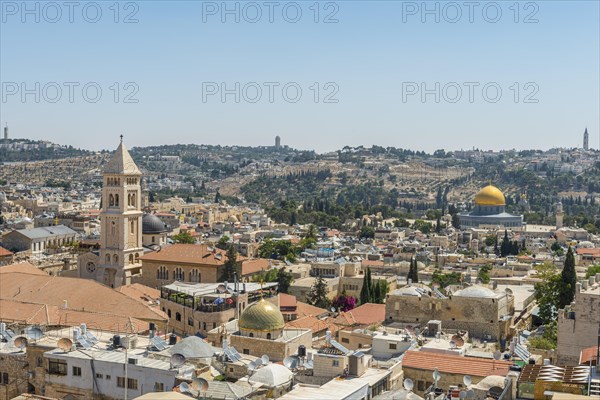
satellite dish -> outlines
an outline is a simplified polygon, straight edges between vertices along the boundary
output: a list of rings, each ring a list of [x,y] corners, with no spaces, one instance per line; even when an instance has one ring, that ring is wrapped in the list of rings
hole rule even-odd
[[[262,363],[263,364],[265,365],[269,363],[269,356],[265,354],[261,357]]]
[[[457,347],[457,345],[455,341],[451,340],[449,343],[449,347],[452,349],[456,349]]]
[[[464,339],[459,335],[453,335],[451,339],[451,341],[453,341],[455,343],[456,347],[462,347],[464,344]]]
[[[26,347],[28,341],[26,337],[21,336],[14,339],[14,346],[20,349],[22,349]]]
[[[185,363],[186,359],[183,355],[179,353],[176,353],[172,355],[170,359],[171,366],[176,368],[179,367]]]
[[[25,332],[26,336],[30,339],[37,340],[43,337],[44,336],[43,332],[40,328],[36,327],[28,327]]]
[[[465,375],[463,378],[463,382],[466,387],[470,386],[472,382],[472,378],[468,375]]]
[[[261,358],[257,358],[254,362],[255,363],[257,367],[262,366],[263,363]]]
[[[284,366],[288,368],[288,369],[292,369],[292,368],[295,363],[295,361],[293,357],[289,356],[287,357],[285,357],[283,361]]]
[[[412,391],[412,390],[414,387],[414,382],[409,378],[405,379],[404,378],[403,387],[408,391]]]
[[[459,396],[460,399],[466,399],[467,395],[466,391],[460,391]]]
[[[226,290],[226,286],[223,284],[221,284],[217,286],[217,292],[220,293],[224,293]]]
[[[184,382],[182,382],[179,386],[181,392],[184,393],[191,393],[190,391],[190,387],[188,383]]]
[[[501,356],[502,358],[502,353],[498,350],[493,353],[493,356],[495,360],[500,360]]]
[[[73,342],[68,338],[62,338],[58,341],[57,345],[63,352],[67,352],[71,350],[73,345]]]
[[[435,370],[434,368],[433,375],[432,373],[433,378],[436,383],[441,379],[441,374],[438,370],[437,367]]]
[[[467,389],[467,398],[473,398],[475,397],[475,393],[473,389],[469,389],[468,391]]]
[[[256,361],[253,361],[249,363],[247,367],[248,372],[250,372],[254,371],[257,367],[256,363],[254,362]]]
[[[192,379],[191,388],[197,391],[204,392],[208,390],[209,385],[207,380],[203,378],[197,377],[196,377]]]
[[[331,307],[330,311],[331,309],[331,312],[335,312],[336,310],[336,308],[335,307]]]

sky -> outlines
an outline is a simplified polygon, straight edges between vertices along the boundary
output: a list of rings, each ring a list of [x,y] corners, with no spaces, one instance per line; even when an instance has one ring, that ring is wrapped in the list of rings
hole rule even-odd
[[[376,145],[431,151],[438,149],[541,149],[582,146],[583,129],[588,128],[591,148],[600,148],[600,1],[442,1],[152,1],[0,1],[0,122],[9,126],[10,137],[46,140],[88,149],[115,149],[122,133],[128,147],[169,144],[273,145],[276,134],[284,145],[323,152],[339,149],[345,146]]]

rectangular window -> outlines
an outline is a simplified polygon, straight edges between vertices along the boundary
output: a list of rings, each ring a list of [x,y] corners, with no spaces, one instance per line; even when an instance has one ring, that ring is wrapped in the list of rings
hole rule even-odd
[[[9,377],[8,373],[4,372],[1,376],[1,381],[0,383],[7,385],[9,384]]]
[[[349,339],[347,338],[343,338],[341,339],[342,343],[349,343]]]
[[[164,383],[159,382],[155,382],[154,389],[155,392],[164,392]]]
[[[138,380],[136,379],[128,378],[127,381],[127,387],[128,389],[137,390],[138,388]]]
[[[421,380],[418,380],[417,383],[417,390],[420,391],[424,391],[425,389],[425,382]]]
[[[96,373],[96,375],[95,375],[97,379],[102,379],[103,377],[103,375],[101,374]]]
[[[117,387],[122,388],[126,387],[125,386],[125,378],[123,377],[117,377]]]
[[[67,375],[67,362],[63,360],[53,359],[49,359],[49,374],[60,375]]]
[[[397,344],[395,343],[389,343],[389,349],[392,350],[396,350],[397,348]]]
[[[245,354],[249,355],[250,353],[249,349],[243,349],[243,354]]]
[[[110,380],[111,379],[111,375],[105,375],[105,379],[108,380]]]
[[[81,368],[76,366],[73,366],[72,369],[72,375],[80,377],[82,372]]]
[[[339,367],[339,360],[333,360],[332,362],[332,366],[335,367]]]

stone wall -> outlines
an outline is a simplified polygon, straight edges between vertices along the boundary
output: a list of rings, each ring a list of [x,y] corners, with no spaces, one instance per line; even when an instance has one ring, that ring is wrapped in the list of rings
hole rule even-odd
[[[221,276],[224,267],[218,267],[209,265],[205,265],[182,263],[175,263],[159,261],[142,260],[142,276],[139,283],[154,288],[159,288],[164,285],[172,283],[175,281],[174,276],[175,269],[179,268],[183,269],[184,275],[184,282],[190,283],[189,278],[189,272],[194,269],[198,270],[200,274],[200,283],[216,283]],[[168,279],[166,280],[157,278],[157,271],[160,266],[165,266],[168,272]]]
[[[505,295],[499,298],[479,298],[455,296],[444,299],[439,298],[398,295],[389,294],[386,301],[386,322],[399,322],[425,326],[429,320],[442,320],[442,329],[468,330],[471,337],[482,338],[492,340],[507,339],[511,320],[503,321],[501,316],[509,314],[509,310],[513,308],[514,299]]]
[[[231,346],[235,347],[238,352],[251,355],[256,357],[260,357],[264,354],[268,355],[272,362],[277,362],[282,361],[286,357],[296,354],[297,350],[300,345],[304,345],[309,350],[312,344],[312,332],[309,330],[300,331],[298,335],[285,341],[281,340],[271,340],[241,336],[238,334],[231,335],[229,339]]]
[[[27,358],[25,352],[5,353],[0,353],[0,400],[8,400],[22,393],[27,393],[28,389],[28,381]],[[3,378],[4,374],[7,374],[8,383],[4,383]]]

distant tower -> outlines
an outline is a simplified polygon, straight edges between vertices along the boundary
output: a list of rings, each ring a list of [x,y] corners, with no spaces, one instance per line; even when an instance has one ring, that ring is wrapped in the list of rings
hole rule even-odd
[[[9,136],[8,135],[8,126],[6,123],[6,126],[4,128],[4,140],[8,140]]]
[[[556,206],[555,216],[556,222],[556,228],[559,229],[563,227],[563,221],[564,215],[562,202],[559,201]]]
[[[588,149],[589,151],[589,136],[588,132],[587,127],[586,127],[583,138],[583,149],[587,151]]]
[[[281,140],[280,136],[276,136],[275,139],[275,148],[280,148],[281,146]]]

